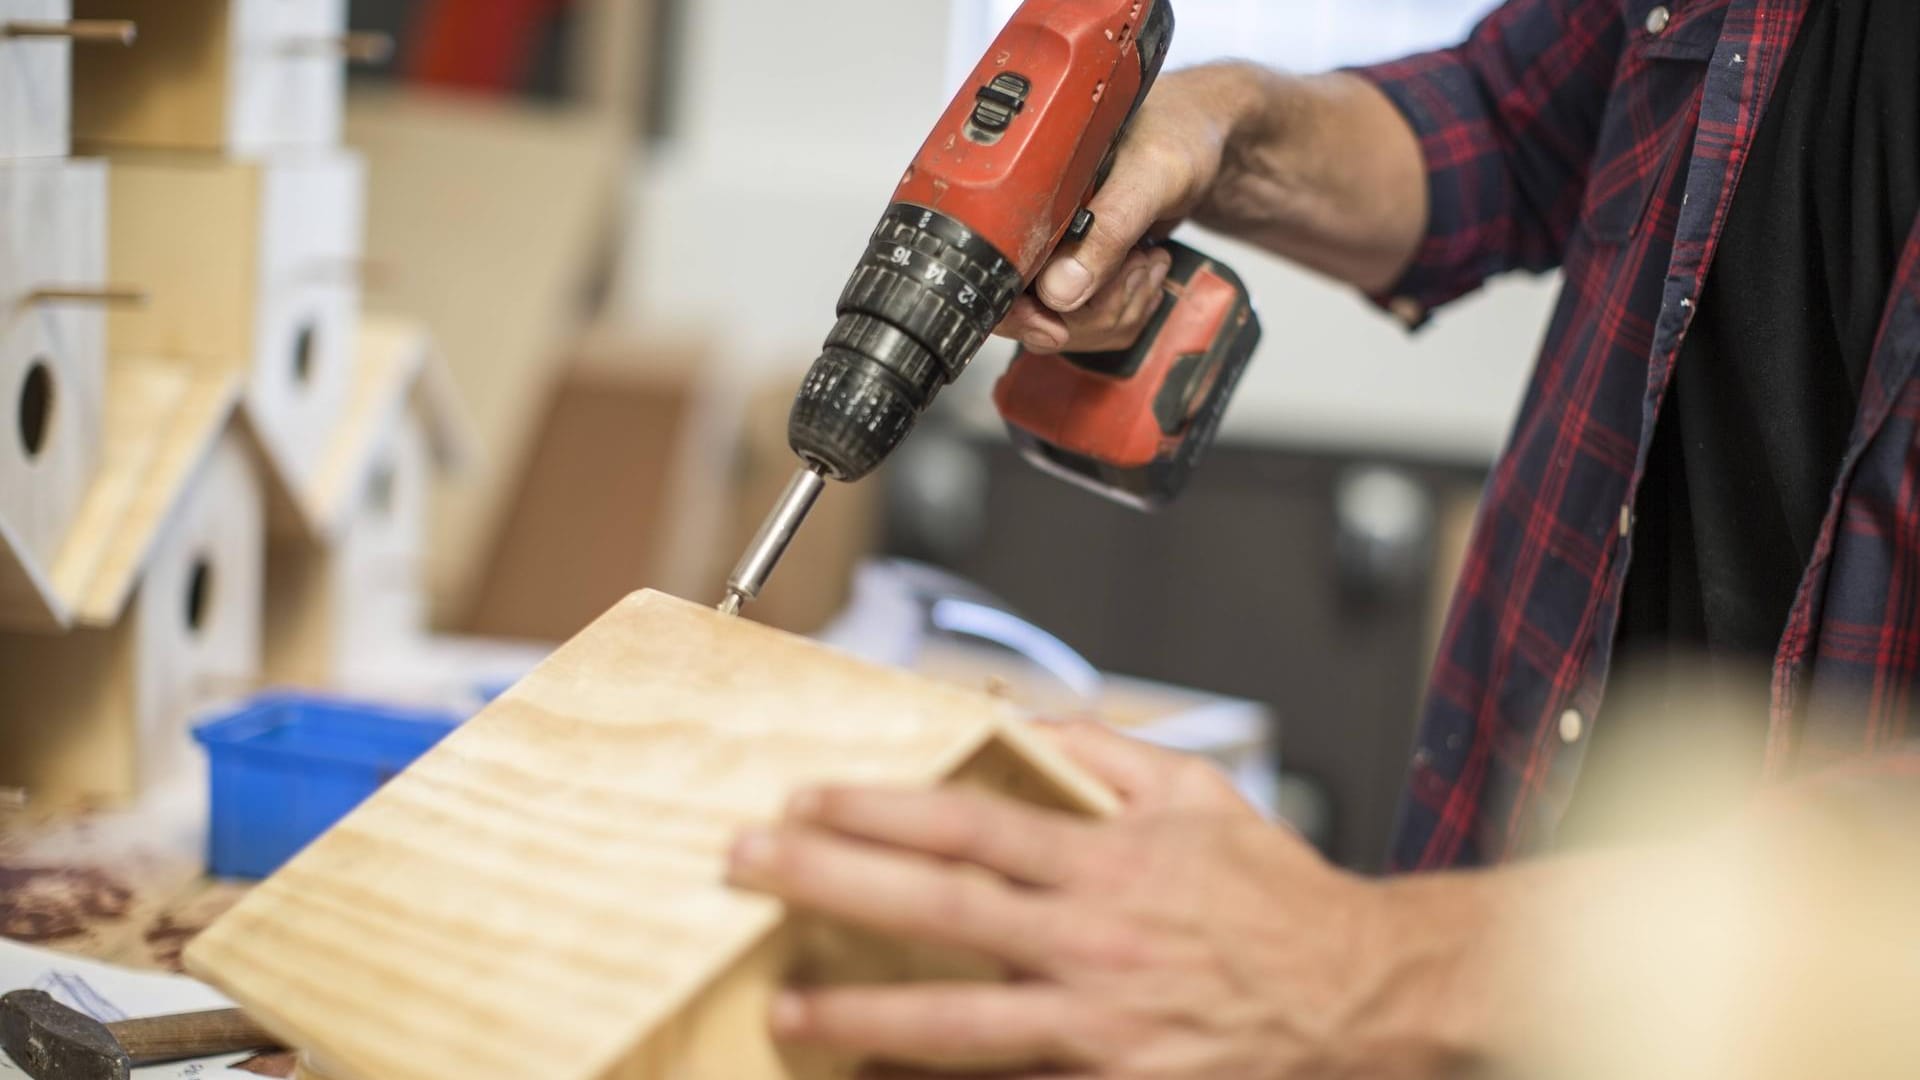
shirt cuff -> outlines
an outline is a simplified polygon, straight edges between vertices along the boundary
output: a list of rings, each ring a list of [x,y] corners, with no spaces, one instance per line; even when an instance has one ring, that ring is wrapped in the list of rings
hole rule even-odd
[[[1428,179],[1429,213],[1426,231],[1409,267],[1393,285],[1378,293],[1366,294],[1368,299],[1411,331],[1424,327],[1436,309],[1477,289],[1488,276],[1481,264],[1481,235],[1463,215],[1459,187],[1463,179],[1460,163],[1441,160],[1448,151],[1451,134],[1465,131],[1472,122],[1453,106],[1455,85],[1460,80],[1460,61],[1452,51],[1440,51],[1376,65],[1345,69],[1377,87],[1408,121],[1418,140]]]

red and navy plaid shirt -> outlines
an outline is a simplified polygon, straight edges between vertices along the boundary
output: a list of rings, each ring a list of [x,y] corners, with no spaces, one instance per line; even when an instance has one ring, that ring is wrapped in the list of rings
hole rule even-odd
[[[1432,220],[1422,250],[1389,306],[1412,321],[1505,271],[1563,269],[1566,283],[1508,447],[1493,473],[1438,658],[1391,861],[1403,869],[1491,863],[1545,846],[1568,802],[1603,695],[1632,540],[1631,508],[1647,461],[1651,432],[1759,123],[1811,0],[1509,0],[1457,48],[1363,70],[1405,112],[1419,135],[1430,174]],[[1887,750],[1906,735],[1920,691],[1920,380],[1920,228],[1901,261],[1830,510],[1776,656],[1767,772],[1780,777]]]

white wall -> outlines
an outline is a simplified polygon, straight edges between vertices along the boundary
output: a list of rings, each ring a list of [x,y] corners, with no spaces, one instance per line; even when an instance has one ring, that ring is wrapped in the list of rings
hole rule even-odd
[[[624,300],[629,316],[663,333],[694,327],[715,334],[734,363],[798,369],[809,363],[831,323],[836,298],[902,171],[950,94],[953,3],[972,0],[820,0],[808,6],[759,0],[700,0],[689,6],[682,139],[652,161],[635,189],[636,214]],[[1485,458],[1499,448],[1552,299],[1552,283],[1513,281],[1449,311],[1416,339],[1345,292],[1252,251],[1202,235],[1191,239],[1237,267],[1252,289],[1266,329],[1265,344],[1227,420],[1230,438],[1413,451],[1451,458]],[[988,355],[955,392],[971,402],[981,402],[1000,361]]]

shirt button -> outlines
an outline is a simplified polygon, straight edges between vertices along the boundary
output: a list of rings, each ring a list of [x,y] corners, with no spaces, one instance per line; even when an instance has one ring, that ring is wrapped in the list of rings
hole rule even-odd
[[[1654,7],[1648,14],[1645,25],[1647,32],[1652,35],[1660,35],[1667,29],[1671,21],[1671,11],[1668,6],[1663,5]]]
[[[1564,743],[1571,744],[1578,742],[1583,733],[1586,720],[1583,714],[1577,708],[1569,708],[1560,715],[1558,729],[1559,736]]]
[[[1622,539],[1628,538],[1631,534],[1633,515],[1631,504],[1625,504],[1620,508],[1619,529],[1619,534]]]
[[[1387,306],[1391,315],[1410,328],[1418,325],[1426,317],[1426,309],[1419,301],[1406,297],[1392,299]]]

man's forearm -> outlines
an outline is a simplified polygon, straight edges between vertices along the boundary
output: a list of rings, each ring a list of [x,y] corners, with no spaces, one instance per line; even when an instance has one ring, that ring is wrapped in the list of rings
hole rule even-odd
[[[1909,780],[1876,784],[1812,786],[1784,793],[1707,836],[1668,845],[1538,861],[1489,871],[1412,876],[1382,884],[1382,940],[1367,971],[1377,1011],[1369,1025],[1380,1046],[1424,1046],[1427,1059],[1477,1067],[1497,1075],[1548,1075],[1576,1080],[1655,1075],[1740,1078],[1893,1075],[1874,1071],[1887,1063],[1920,1066],[1920,1034],[1907,1019],[1920,1004],[1920,932],[1912,928],[1911,902],[1920,892],[1920,843],[1912,839],[1920,805]],[[1845,1029],[1863,1032],[1856,1040],[1834,1038]]]
[[[1203,225],[1243,238],[1300,263],[1370,291],[1384,291],[1404,273],[1424,235],[1429,213],[1426,169],[1418,139],[1404,116],[1373,83],[1347,73],[1295,77],[1247,63],[1214,65],[1184,74],[1229,117],[1220,172],[1193,215]]]
[[[1132,121],[1103,185],[1088,205],[1095,222],[1085,238],[1060,250],[1036,279],[1032,296],[1020,298],[996,331],[1036,350],[1102,351],[1132,345],[1150,316],[1172,261],[1166,254],[1141,251],[1141,239],[1189,218],[1372,292],[1383,292],[1400,278],[1420,248],[1428,217],[1428,187],[1423,153],[1409,123],[1379,89],[1356,75],[1287,76],[1250,64],[1230,63],[1185,70],[1162,77]]]
[[[1541,1018],[1539,963],[1556,952],[1562,928],[1540,916],[1578,897],[1580,906],[1651,871],[1652,858],[1634,855],[1557,860],[1482,871],[1414,875],[1386,880],[1381,887],[1383,932],[1371,977],[1377,986],[1368,992],[1380,1011],[1372,1024],[1383,1046],[1420,1047],[1427,1069],[1411,1068],[1405,1073],[1434,1076],[1510,1067],[1531,1051],[1515,1033]]]

